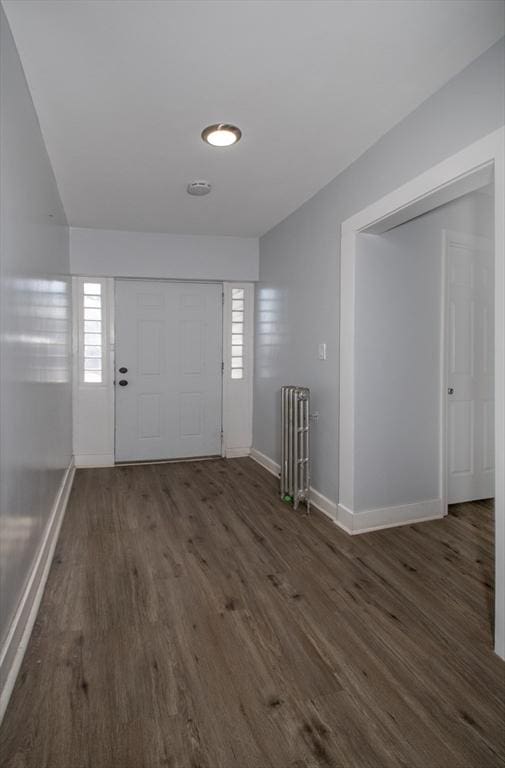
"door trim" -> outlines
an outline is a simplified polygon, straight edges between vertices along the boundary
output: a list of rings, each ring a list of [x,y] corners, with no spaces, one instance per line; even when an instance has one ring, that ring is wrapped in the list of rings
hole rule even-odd
[[[355,374],[354,370],[355,348],[355,257],[358,236],[374,227],[374,232],[387,231],[393,220],[394,226],[411,218],[412,211],[425,212],[443,201],[448,202],[447,194],[450,190],[453,199],[468,190],[468,177],[478,175],[481,187],[494,171],[495,195],[494,207],[495,287],[495,554],[496,573],[495,584],[495,652],[505,659],[505,223],[503,213],[505,209],[505,128],[499,128],[444,160],[390,193],[382,197],[343,222],[341,232],[340,287],[341,308],[340,317],[339,468],[339,502],[354,510],[354,490]]]
[[[187,280],[159,278],[165,282],[178,283],[218,284],[224,286],[225,304],[223,320],[223,359],[225,366],[222,399],[223,440],[222,457],[233,458],[250,455],[252,444],[252,406],[254,327],[253,323],[255,292],[255,282],[206,280]],[[96,434],[91,444],[75,427],[77,417],[93,424],[102,405],[98,392],[101,388],[89,389],[87,398],[80,398],[76,365],[81,353],[79,337],[79,323],[77,293],[74,294],[73,340],[74,362],[74,381],[73,398],[74,420],[74,458],[76,467],[106,467],[115,466],[115,388],[113,384],[115,365],[115,311],[114,304],[116,280],[157,281],[158,278],[140,278],[132,277],[98,278],[92,275],[73,276],[74,291],[78,290],[78,282],[84,280],[103,280],[107,283],[108,350],[110,375],[107,385],[107,413],[101,420],[106,426],[105,434],[101,437]],[[228,344],[231,337],[231,308],[228,304],[233,287],[245,288],[248,313],[246,320],[246,346],[247,362],[245,379],[240,382],[227,382],[227,368],[229,355]]]

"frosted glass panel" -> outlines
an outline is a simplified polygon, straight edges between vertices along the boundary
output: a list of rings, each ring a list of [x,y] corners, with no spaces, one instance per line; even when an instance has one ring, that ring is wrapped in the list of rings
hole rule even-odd
[[[101,284],[99,283],[84,283],[84,294],[89,294],[100,295],[101,293]]]
[[[101,324],[100,320],[84,320],[84,333],[96,333],[101,334]]]
[[[84,357],[97,357],[101,358],[102,352],[102,347],[100,346],[86,346],[85,344],[84,349]]]
[[[85,307],[84,310],[84,319],[87,320],[101,320],[101,309],[100,309]]]
[[[101,364],[102,362],[100,358],[84,358],[84,370],[101,370],[102,366]]]
[[[101,297],[99,296],[85,295],[84,298],[84,307],[96,308],[100,308],[101,306]]]
[[[84,345],[96,345],[101,346],[102,340],[100,333],[84,333]]]

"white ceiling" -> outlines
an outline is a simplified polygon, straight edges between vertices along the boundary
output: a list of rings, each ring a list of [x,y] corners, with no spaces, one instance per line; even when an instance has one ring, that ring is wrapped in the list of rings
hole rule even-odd
[[[322,187],[394,125],[504,34],[504,6],[503,0],[135,0],[4,0],[4,5],[19,50],[70,225],[76,226],[161,232],[255,236],[264,233]],[[228,149],[215,149],[201,142],[200,131],[208,124],[222,121],[234,123],[244,131],[240,144]],[[208,179],[214,188],[206,198],[192,198],[185,192],[188,180]]]

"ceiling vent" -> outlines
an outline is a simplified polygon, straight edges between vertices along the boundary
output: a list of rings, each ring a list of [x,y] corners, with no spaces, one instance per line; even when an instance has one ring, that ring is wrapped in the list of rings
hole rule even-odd
[[[198,180],[192,182],[188,184],[187,189],[188,194],[195,196],[203,196],[209,194],[211,190],[211,184],[207,181],[202,180]]]

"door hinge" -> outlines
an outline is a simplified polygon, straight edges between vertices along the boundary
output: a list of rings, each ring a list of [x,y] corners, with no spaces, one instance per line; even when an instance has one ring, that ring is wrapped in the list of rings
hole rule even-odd
[[[225,299],[225,295],[223,290],[222,295],[222,304],[224,307]]]
[[[222,361],[221,366],[221,372],[223,376],[224,374],[224,361]]]

